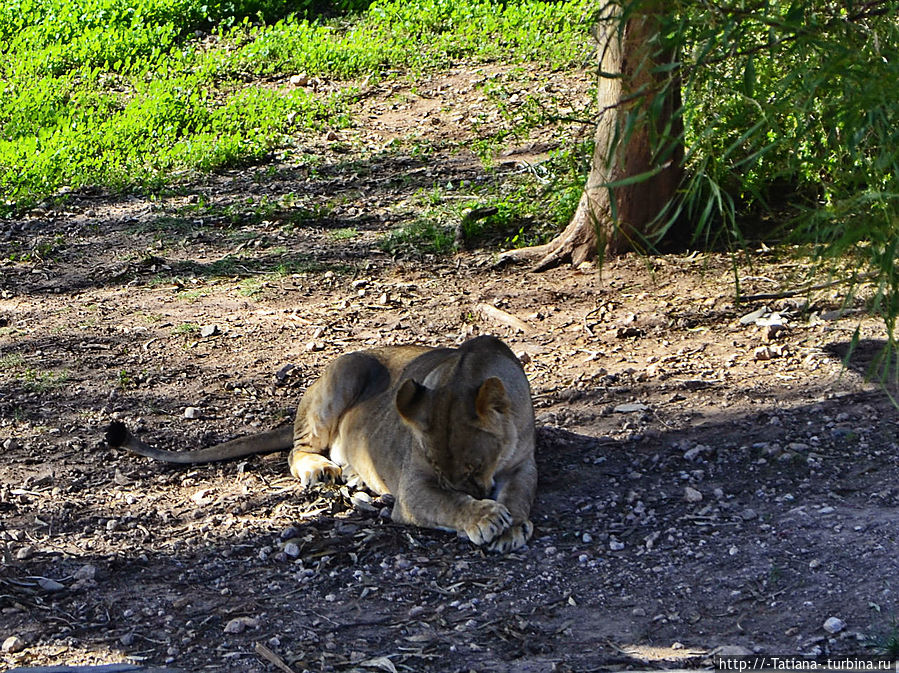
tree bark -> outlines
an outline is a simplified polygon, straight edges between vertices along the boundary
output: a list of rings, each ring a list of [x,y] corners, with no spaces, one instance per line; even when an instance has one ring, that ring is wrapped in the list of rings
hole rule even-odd
[[[616,14],[600,23],[600,76],[597,95],[600,113],[594,137],[595,145],[590,172],[576,212],[566,229],[548,244],[504,252],[500,261],[536,261],[535,270],[544,270],[569,262],[575,266],[599,256],[616,255],[628,250],[643,248],[660,213],[674,196],[681,179],[683,154],[680,87],[678,81],[671,81],[671,71],[658,72],[657,66],[670,61],[672,55],[661,50],[658,44],[659,14],[647,9],[625,19]],[[661,106],[651,113],[650,106],[657,96],[662,96]],[[647,178],[620,185],[613,184],[643,175]]]

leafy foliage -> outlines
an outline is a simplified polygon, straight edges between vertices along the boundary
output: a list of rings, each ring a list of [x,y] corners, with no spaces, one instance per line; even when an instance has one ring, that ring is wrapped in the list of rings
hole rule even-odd
[[[654,90],[641,92],[650,103],[635,107],[630,124],[646,123],[660,107],[660,101],[682,84],[684,133],[685,157],[686,176],[681,199],[668,210],[655,233],[658,241],[679,220],[688,220],[694,241],[708,245],[723,241],[739,247],[748,235],[759,235],[762,218],[786,223],[781,229],[763,233],[810,245],[814,256],[834,259],[851,253],[875,280],[877,291],[874,308],[884,313],[891,339],[899,306],[899,278],[894,265],[899,248],[899,114],[894,87],[899,80],[899,3],[887,0],[859,3],[834,0],[742,0],[712,3],[701,0],[683,0],[663,6],[647,0],[636,0],[622,7],[624,20],[647,15],[658,21],[659,29],[653,60],[661,83]],[[671,137],[656,138],[659,152],[670,146]]]

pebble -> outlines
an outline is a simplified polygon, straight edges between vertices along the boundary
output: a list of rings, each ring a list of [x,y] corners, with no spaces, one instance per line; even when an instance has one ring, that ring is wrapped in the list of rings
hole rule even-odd
[[[641,403],[627,403],[625,404],[618,405],[612,410],[616,413],[632,413],[645,411],[649,409],[649,406]]]
[[[21,548],[16,552],[15,557],[18,560],[26,560],[31,558],[34,554],[34,546],[28,545]]]
[[[202,327],[200,331],[200,337],[206,338],[217,335],[221,332],[220,331],[218,325],[213,324],[211,325],[207,325]]]
[[[299,536],[299,529],[294,526],[289,526],[280,533],[281,540],[289,540]]]
[[[297,558],[300,554],[300,550],[298,546],[295,542],[288,542],[283,546],[283,551],[286,556],[293,558]]]
[[[51,579],[47,578],[42,578],[38,580],[38,584],[44,591],[51,592],[56,592],[64,590],[66,587],[61,583]]]
[[[237,617],[229,621],[224,628],[224,632],[230,634],[238,634],[243,633],[247,628],[254,629],[258,627],[258,622],[255,618],[249,617]]]
[[[16,636],[10,636],[4,640],[0,648],[5,653],[17,653],[23,651],[26,647],[26,643],[20,638]]]
[[[767,346],[762,346],[754,349],[753,356],[754,360],[759,361],[767,361],[772,359],[777,356],[775,356],[773,349]]]
[[[201,413],[199,409],[195,407],[186,407],[183,414],[185,419],[195,419],[200,418]]]
[[[693,503],[697,503],[702,501],[703,497],[702,493],[696,489],[691,487],[687,486],[684,491],[684,497],[687,502]]]
[[[824,630],[831,634],[835,634],[843,630],[846,626],[846,622],[836,617],[830,617],[824,622],[823,626]]]
[[[820,508],[817,512],[818,514],[825,515],[832,514],[835,510],[835,508],[831,506],[825,506]]]
[[[293,75],[289,78],[290,85],[295,87],[306,86],[309,82],[309,76],[305,73],[301,73]]]
[[[91,580],[95,579],[97,571],[96,565],[88,564],[78,569],[74,574],[73,578],[78,581]]]
[[[709,449],[709,447],[702,445],[698,445],[685,451],[683,455],[684,458],[689,461],[695,461],[701,458],[702,454],[707,452]]]
[[[754,520],[758,516],[755,510],[751,508],[747,508],[740,512],[740,516],[743,520],[747,521]]]
[[[19,443],[14,439],[10,438],[5,440],[2,447],[6,450],[14,450],[19,448]]]
[[[356,491],[351,497],[351,501],[356,509],[367,512],[374,512],[378,510],[373,504],[373,499],[369,494],[363,491]]]
[[[763,306],[758,309],[750,313],[746,314],[739,319],[739,324],[744,325],[757,324],[756,321],[763,318],[772,312],[770,310],[767,306]]]
[[[609,547],[611,551],[620,551],[625,548],[625,544],[617,540],[611,540],[609,543]]]
[[[817,559],[814,559],[809,562],[809,568],[813,570],[819,568],[821,565],[821,561]]]

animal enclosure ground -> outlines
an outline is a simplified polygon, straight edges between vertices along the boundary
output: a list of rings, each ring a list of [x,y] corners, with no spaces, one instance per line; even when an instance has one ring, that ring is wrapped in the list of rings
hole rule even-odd
[[[863,297],[845,307],[834,287],[790,298],[736,305],[729,257],[691,254],[614,260],[602,268],[560,269],[535,276],[519,268],[495,269],[490,251],[475,250],[448,257],[392,258],[377,246],[386,231],[415,219],[425,193],[436,186],[501,183],[539,164],[557,139],[545,129],[510,141],[488,170],[469,148],[484,128],[468,126],[464,112],[479,103],[463,69],[411,87],[401,82],[379,85],[358,102],[359,127],[339,139],[311,139],[304,158],[281,158],[191,182],[161,196],[72,193],[2,225],[0,296],[0,553],[0,640],[20,639],[0,660],[7,666],[135,661],[187,670],[274,671],[273,657],[295,671],[592,671],[611,667],[700,667],[715,651],[858,656],[896,647],[899,477],[897,411],[882,390],[862,377],[884,337],[882,324],[863,315]],[[275,424],[290,415],[299,395],[331,358],[350,350],[391,343],[453,344],[480,332],[501,335],[525,363],[538,413],[540,482],[531,544],[516,554],[494,557],[446,533],[394,526],[388,504],[336,486],[304,492],[287,476],[284,454],[203,467],[170,467],[106,448],[101,441],[103,426],[119,417],[161,448],[194,448]],[[741,276],[745,295],[802,285],[804,270],[787,250],[760,250]],[[554,72],[556,85],[589,97],[589,74],[571,81]],[[841,361],[858,326],[862,338],[848,369]],[[435,135],[426,153],[419,152],[422,127]]]

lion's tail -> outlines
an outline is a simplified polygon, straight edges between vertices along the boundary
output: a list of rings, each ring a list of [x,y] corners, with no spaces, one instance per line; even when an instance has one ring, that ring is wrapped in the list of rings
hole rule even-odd
[[[223,461],[250,455],[275,452],[290,449],[293,444],[293,428],[289,422],[269,431],[235,439],[211,447],[188,451],[169,451],[151,447],[133,435],[124,423],[114,420],[107,429],[105,436],[107,443],[114,448],[124,448],[136,454],[169,463],[193,464]]]

